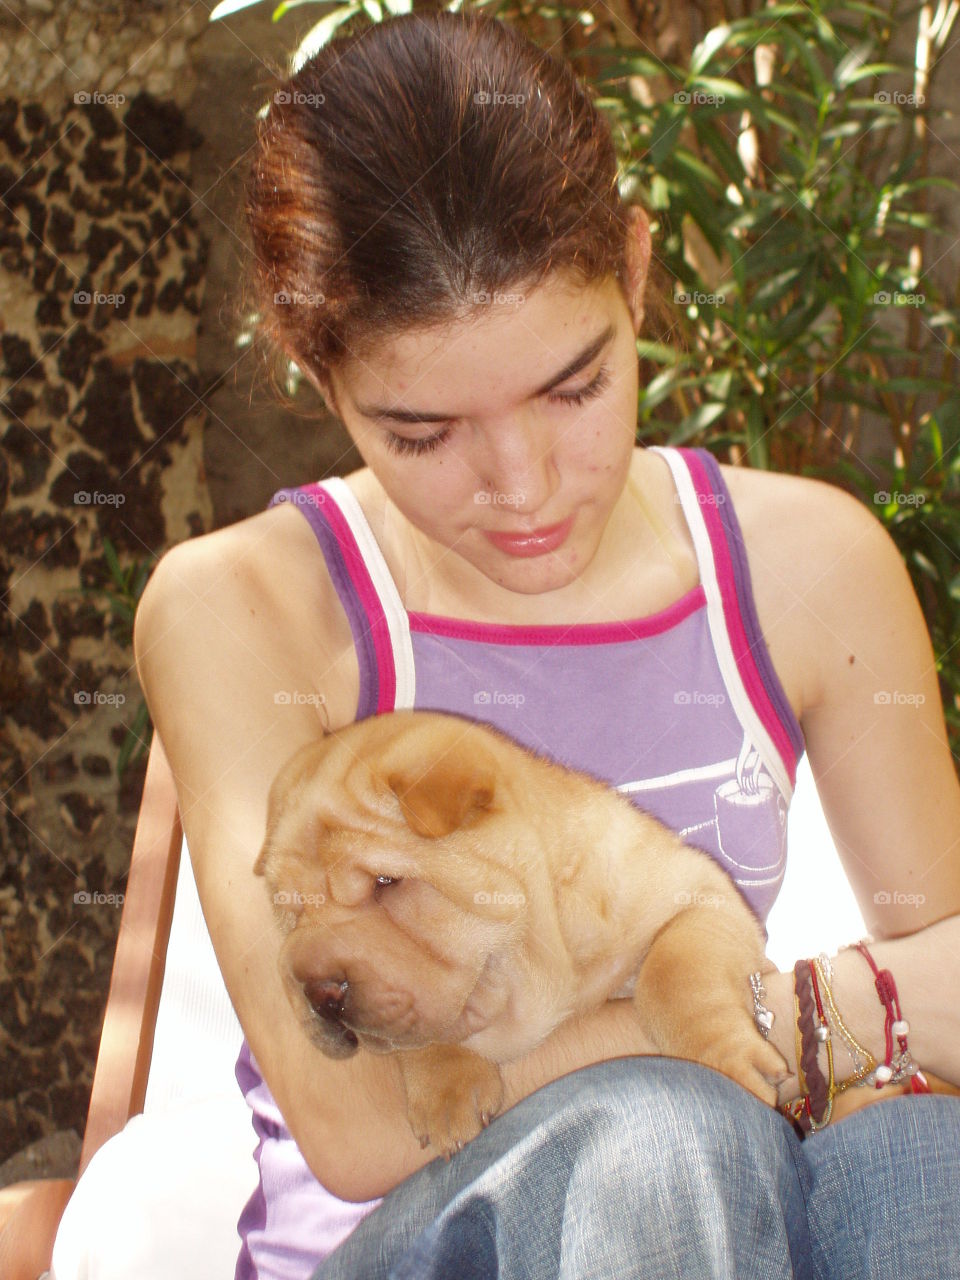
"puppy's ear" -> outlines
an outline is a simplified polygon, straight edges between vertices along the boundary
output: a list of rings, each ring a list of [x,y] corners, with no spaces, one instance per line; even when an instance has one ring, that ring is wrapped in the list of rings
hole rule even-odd
[[[459,828],[473,811],[488,809],[492,802],[495,788],[493,771],[458,760],[443,758],[429,765],[415,764],[388,774],[387,783],[399,800],[406,822],[416,834],[430,838],[439,838]]]

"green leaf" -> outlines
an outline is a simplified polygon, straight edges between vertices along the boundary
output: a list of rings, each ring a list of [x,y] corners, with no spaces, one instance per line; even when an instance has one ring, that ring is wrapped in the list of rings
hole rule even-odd
[[[674,164],[687,178],[700,183],[717,192],[722,192],[724,188],[723,180],[715,171],[684,147],[677,147],[674,152],[673,157]]]
[[[131,761],[140,758],[148,749],[150,738],[144,736],[150,722],[147,704],[142,701],[135,716],[134,721],[128,730],[119,752],[117,762],[117,776],[121,779],[126,768]]]
[[[668,398],[684,380],[681,370],[676,366],[666,370],[655,377],[641,390],[640,397],[641,404],[644,411],[654,408]]]
[[[690,60],[689,71],[691,76],[696,76],[707,66],[714,54],[728,42],[731,34],[731,28],[726,25],[720,25],[708,31],[702,41],[693,49]]]
[[[724,403],[717,403],[707,402],[696,409],[679,423],[670,434],[669,445],[678,445],[682,444],[698,433],[708,427],[729,411],[729,406]]]
[[[281,2],[273,12],[271,16],[271,21],[275,23],[279,21],[287,12],[308,3],[317,3],[321,0],[281,0]]]
[[[686,114],[684,105],[676,102],[662,103],[660,112],[656,120],[648,151],[649,161],[655,169],[662,168],[678,143]]]
[[[874,63],[865,64],[850,70],[841,78],[840,67],[838,66],[834,80],[838,87],[843,88],[853,84],[864,78],[900,72],[901,68],[891,63]]]
[[[677,362],[679,353],[676,349],[666,345],[643,339],[638,339],[637,344],[638,356],[642,359],[647,359],[655,363],[670,364]]]
[[[762,116],[765,109],[765,101],[758,95],[732,79],[719,77],[692,76],[689,83],[693,88],[693,92],[699,91],[716,98],[721,105],[728,103],[740,109],[750,109],[756,116]]]
[[[123,576],[113,544],[109,538],[104,537],[103,541],[104,557],[111,575],[116,582],[123,582]]]
[[[351,3],[340,7],[328,14],[308,31],[294,53],[291,64],[293,72],[297,71],[327,43],[332,39],[337,29],[350,18],[361,10],[360,3]]]
[[[261,0],[221,0],[209,14],[209,21],[214,21],[230,15],[234,13],[253,6],[254,4],[261,3]]]
[[[756,290],[751,299],[752,308],[767,309],[787,293],[792,285],[801,275],[803,271],[803,266],[797,266],[784,271],[768,280]]]

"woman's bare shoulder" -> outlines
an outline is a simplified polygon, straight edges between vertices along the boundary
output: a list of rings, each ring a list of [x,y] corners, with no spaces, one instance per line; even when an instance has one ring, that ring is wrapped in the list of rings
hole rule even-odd
[[[213,680],[225,690],[230,684],[242,685],[250,698],[300,693],[323,697],[322,720],[326,729],[350,722],[355,707],[356,659],[349,623],[327,571],[324,558],[308,522],[291,506],[284,504],[171,548],[160,560],[144,592],[136,616],[134,643],[137,664],[149,701],[182,690],[186,678],[194,685]]]
[[[847,629],[850,585],[844,562],[861,563],[863,556],[883,556],[883,540],[890,540],[881,523],[860,500],[834,485],[812,478],[721,464],[746,551],[755,605],[766,645],[797,717],[822,699],[824,637]],[[856,557],[847,556],[856,547]]]
[[[882,532],[880,521],[861,501],[837,486],[822,480],[785,473],[721,464],[721,471],[728,488],[748,550],[765,562],[792,567],[788,575],[790,581],[798,586],[804,577],[817,578],[838,554],[838,538],[858,538],[871,529]],[[798,552],[803,552],[802,561],[795,560]]]
[[[278,622],[293,625],[308,617],[312,644],[323,649],[338,639],[338,601],[316,538],[305,518],[290,505],[284,504],[172,547],[162,556],[143,594],[144,614],[161,608],[166,615],[189,613],[199,635],[225,624],[228,617],[235,626],[238,616],[256,617],[265,608]]]

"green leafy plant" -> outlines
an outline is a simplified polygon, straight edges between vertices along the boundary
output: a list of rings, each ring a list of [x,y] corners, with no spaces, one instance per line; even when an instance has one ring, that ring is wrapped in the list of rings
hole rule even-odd
[[[860,496],[884,522],[909,568],[933,641],[953,750],[960,759],[960,680],[954,646],[960,620],[957,394],[954,364],[960,339],[960,276],[947,292],[926,268],[929,239],[942,234],[927,202],[937,188],[956,193],[956,183],[928,173],[933,76],[958,10],[946,3],[920,14],[916,65],[901,68],[888,55],[896,13],[865,3],[814,3],[769,6],[706,31],[683,67],[631,50],[609,50],[593,82],[615,125],[625,188],[640,197],[657,221],[662,269],[673,283],[675,310],[670,332],[640,351],[659,368],[639,395],[639,438],[700,443],[739,462],[825,478]],[[633,93],[636,75],[660,86],[656,98]],[[885,504],[873,496],[883,490],[895,495]]]

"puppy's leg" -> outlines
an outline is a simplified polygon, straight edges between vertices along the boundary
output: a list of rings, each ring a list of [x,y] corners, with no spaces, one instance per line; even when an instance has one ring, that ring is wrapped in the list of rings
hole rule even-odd
[[[679,912],[658,932],[644,959],[635,987],[634,998],[638,1016],[652,1040],[665,1054],[697,1061],[721,1071],[770,1105],[776,1104],[776,1084],[787,1077],[787,1065],[778,1051],[757,1031],[748,975],[755,970],[769,971],[756,922],[745,905],[727,903],[720,907],[694,906]]]
[[[503,1083],[497,1064],[457,1045],[439,1044],[400,1053],[399,1060],[406,1097],[409,1123],[422,1148],[431,1143],[447,1159],[480,1132],[497,1113],[503,1099]]]

